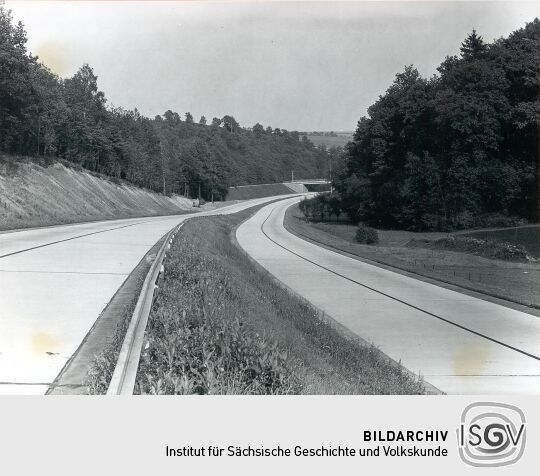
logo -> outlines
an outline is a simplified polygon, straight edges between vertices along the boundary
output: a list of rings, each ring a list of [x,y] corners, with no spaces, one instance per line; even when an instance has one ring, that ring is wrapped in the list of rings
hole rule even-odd
[[[462,413],[460,426],[457,431],[460,458],[467,464],[476,467],[492,467],[509,465],[518,461],[523,454],[526,440],[526,427],[525,416],[522,410],[512,405],[492,402],[477,402],[467,406]]]

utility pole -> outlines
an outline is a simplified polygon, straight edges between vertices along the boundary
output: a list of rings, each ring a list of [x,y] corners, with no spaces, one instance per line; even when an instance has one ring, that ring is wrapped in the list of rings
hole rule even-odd
[[[40,116],[38,113],[37,137],[37,154],[39,157],[40,153],[40,126],[41,128],[40,120]],[[3,0],[0,0],[0,5],[3,5]]]
[[[163,152],[163,146],[161,138],[160,141],[160,151],[161,159],[162,171],[163,195],[167,194],[166,193],[166,189],[165,172],[165,160]]]
[[[294,170],[291,170],[291,183],[295,182],[294,181]]]
[[[330,186],[330,190],[331,194],[333,192],[332,177],[332,155],[330,155],[329,160],[329,176]]]

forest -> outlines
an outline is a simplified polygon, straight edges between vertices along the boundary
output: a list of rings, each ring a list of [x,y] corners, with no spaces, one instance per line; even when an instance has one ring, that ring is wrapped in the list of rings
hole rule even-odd
[[[109,106],[105,94],[98,88],[98,78],[91,67],[85,63],[71,78],[59,78],[26,49],[27,35],[22,23],[15,24],[10,11],[0,6],[0,152],[9,155],[63,160],[111,177],[126,180],[136,185],[169,195],[175,193],[196,196],[200,189],[202,198],[223,199],[229,186],[248,184],[280,182],[290,178],[292,169],[297,178],[311,178],[327,176],[328,154],[324,146],[317,147],[297,132],[255,124],[252,128],[241,127],[233,117],[228,115],[208,121],[204,116],[197,120],[188,112],[182,115],[170,110],[154,118],[145,117],[138,111]]]
[[[394,82],[359,121],[353,139],[346,147],[335,184],[342,208],[355,221],[361,221],[376,227],[415,230],[449,230],[488,226],[506,226],[540,219],[540,21],[536,19],[524,27],[489,44],[475,30],[462,42],[459,55],[446,57],[433,77],[424,79],[412,65],[396,76]]]

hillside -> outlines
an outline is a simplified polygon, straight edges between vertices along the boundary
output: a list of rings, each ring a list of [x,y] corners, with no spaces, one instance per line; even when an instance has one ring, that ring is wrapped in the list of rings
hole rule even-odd
[[[192,210],[192,200],[177,196],[168,197],[119,181],[115,182],[84,170],[69,168],[59,163],[55,163],[47,167],[28,161],[23,161],[1,156],[0,165],[0,230],[108,219],[183,213]]]
[[[195,119],[191,113],[180,114],[170,110],[152,118],[143,116],[137,109],[129,110],[109,105],[104,92],[99,89],[98,79],[90,65],[85,64],[70,78],[59,78],[26,49],[27,38],[23,25],[15,26],[10,11],[0,7],[0,44],[0,152],[14,155],[61,159],[105,175],[126,180],[138,186],[167,194],[177,193],[193,197],[201,194],[204,199],[223,198],[229,186],[281,182],[294,171],[297,176],[307,178],[322,176],[326,171],[327,152],[293,131],[256,124],[250,127],[242,126],[231,116]]]
[[[312,133],[301,134],[306,136],[308,140],[316,146],[324,145],[328,148],[337,147],[344,147],[348,142],[352,141],[353,137],[353,132],[342,132],[332,133],[310,132]]]
[[[295,192],[289,187],[281,183],[277,183],[273,184],[265,184],[234,187],[230,187],[226,199],[227,201],[236,200],[241,200],[265,197],[268,196],[293,194]]]

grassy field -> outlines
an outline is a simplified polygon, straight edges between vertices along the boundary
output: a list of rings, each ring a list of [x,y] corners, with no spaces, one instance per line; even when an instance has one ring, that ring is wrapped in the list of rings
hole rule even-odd
[[[536,309],[540,309],[540,295],[538,291],[540,283],[540,263],[521,263],[489,259],[465,253],[445,250],[406,247],[411,240],[434,239],[448,237],[448,233],[421,233],[379,230],[379,244],[375,246],[356,243],[354,239],[356,227],[342,222],[308,223],[297,205],[287,211],[285,225],[292,232],[331,248],[423,277],[432,279],[468,290],[479,292],[490,296],[503,299],[532,308],[530,312],[537,313]]]
[[[235,243],[232,237],[236,226],[253,213],[253,209],[228,217],[209,217],[192,219],[184,226],[174,242],[165,263],[165,275],[160,284],[159,297],[152,310],[147,331],[148,342],[142,356],[137,383],[138,393],[173,394],[417,394],[426,391],[422,382],[373,347],[348,336],[326,320],[309,305],[291,294],[277,283],[261,268],[252,262]],[[101,358],[100,366],[107,369]]]
[[[348,142],[352,140],[352,132],[350,133],[340,133],[336,136],[324,136],[309,134],[307,136],[310,141],[316,146],[323,144],[329,148],[334,146],[335,147],[341,147],[345,146]]]
[[[267,197],[273,196],[290,194],[295,193],[288,187],[280,182],[275,184],[267,184],[253,185],[234,187],[230,187],[226,199],[227,201],[238,200],[243,200]]]

